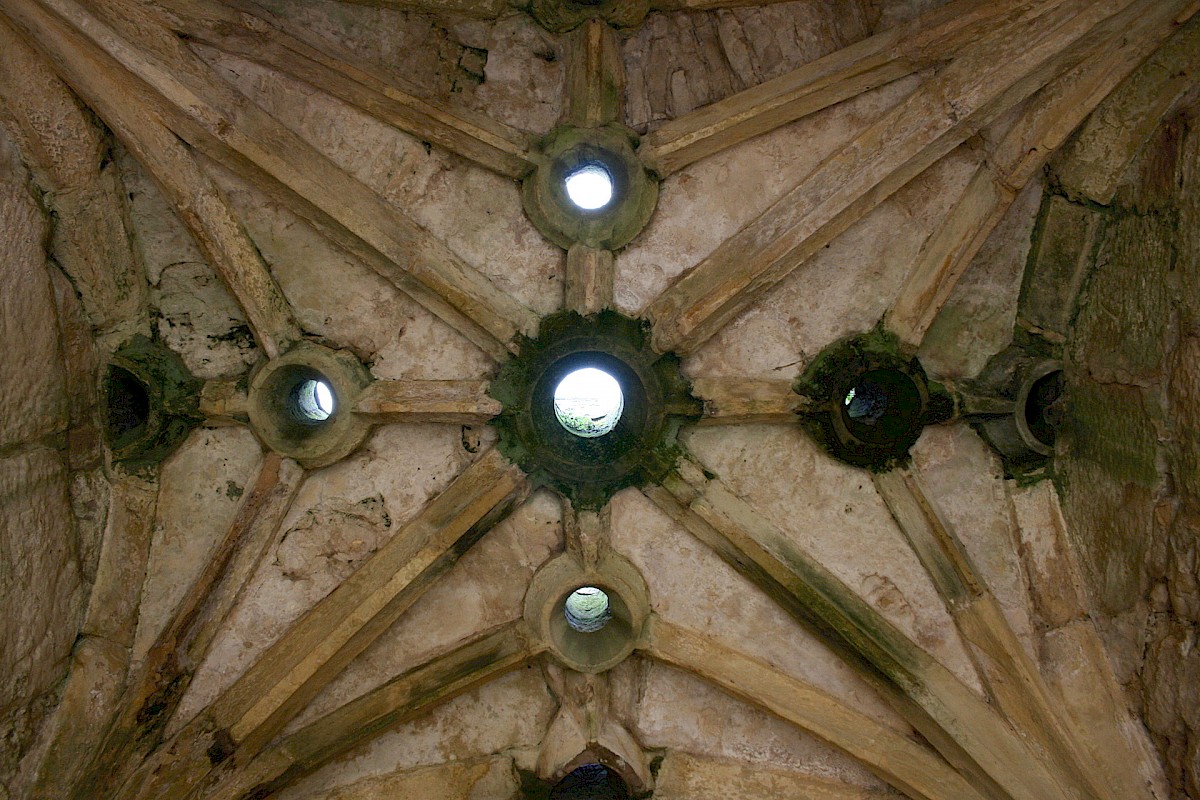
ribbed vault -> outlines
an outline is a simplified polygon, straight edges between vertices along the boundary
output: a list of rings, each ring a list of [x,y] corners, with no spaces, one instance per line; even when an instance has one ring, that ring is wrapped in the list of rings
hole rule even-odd
[[[1163,767],[1106,658],[1056,492],[1044,471],[1017,479],[967,422],[1012,412],[983,387],[984,363],[1011,343],[1061,357],[1051,325],[1013,336],[1013,315],[1048,163],[1115,184],[1165,114],[1188,94],[1200,42],[1193,0],[955,0],[918,13],[903,3],[535,2],[528,8],[465,0],[377,1],[378,8],[286,0],[0,0],[0,87],[6,127],[54,220],[53,254],[80,298],[97,387],[113,352],[139,334],[178,352],[199,379],[198,426],[171,458],[149,467],[104,461],[107,511],[78,642],[53,709],[11,783],[12,798],[227,800],[273,797],[535,797],[583,763],[604,762],[637,794],[659,798],[1166,799]],[[653,354],[678,356],[696,402],[665,410],[685,422],[649,481],[577,508],[507,456],[489,422],[504,410],[488,384],[557,311],[593,320],[607,308],[644,323]],[[798,415],[816,412],[792,382],[828,346],[873,330],[956,403],[895,468],[875,473],[836,461],[812,440]],[[549,241],[528,197],[569,130],[583,142],[622,141],[645,200],[622,217]],[[600,668],[537,622],[554,573],[609,582],[627,607],[630,646]],[[279,399],[256,378],[291,361],[321,368],[340,395],[341,437],[266,435],[260,404]],[[817,43],[780,57],[675,65],[663,56],[695,45],[666,27],[718,25],[731,54],[736,36],[784,22]],[[1073,133],[1119,106],[1101,160]],[[702,101],[688,97],[687,70],[727,74]]]

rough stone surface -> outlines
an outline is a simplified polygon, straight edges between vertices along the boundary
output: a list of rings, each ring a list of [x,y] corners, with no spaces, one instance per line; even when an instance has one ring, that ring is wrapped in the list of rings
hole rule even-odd
[[[244,315],[211,266],[206,263],[193,238],[170,208],[160,189],[128,154],[123,152],[119,159],[130,201],[133,232],[150,287],[149,299],[156,332],[161,341],[180,355],[190,372],[201,379],[239,376],[259,355]]]
[[[1058,474],[1067,521],[1079,554],[1088,593],[1109,658],[1132,703],[1144,710],[1145,721],[1163,758],[1172,798],[1192,798],[1200,793],[1200,722],[1193,709],[1200,707],[1195,644],[1200,603],[1196,600],[1200,578],[1196,554],[1200,531],[1200,483],[1196,478],[1198,397],[1196,330],[1200,297],[1194,290],[1200,244],[1192,225],[1199,218],[1196,194],[1200,187],[1200,131],[1194,104],[1164,123],[1129,170],[1108,211],[1093,271],[1080,300],[1077,322],[1067,348],[1072,412]]]
[[[67,444],[72,409],[65,392],[68,385],[55,291],[44,250],[48,231],[45,218],[30,192],[28,176],[7,136],[0,131],[0,326],[5,344],[0,363],[0,503],[0,608],[5,609],[0,625],[0,782],[7,783],[55,699],[53,690],[62,677],[80,625],[86,593],[81,572],[79,539],[72,513]]]
[[[913,450],[913,463],[920,471],[931,497],[957,535],[982,580],[999,602],[1012,629],[1033,660],[1036,656],[1028,586],[1020,559],[1011,504],[999,459],[969,426],[962,423],[927,427]]]
[[[828,156],[859,133],[887,109],[904,98],[916,85],[915,79],[896,82],[706,158],[669,177],[661,187],[657,210],[645,230],[616,260],[615,304],[620,311],[635,316],[681,273],[695,265],[724,241],[790,191]],[[853,246],[838,249],[843,258],[856,252]],[[695,218],[704,218],[707,224],[694,225]],[[809,274],[807,266],[797,271]]]
[[[798,428],[762,425],[714,433],[714,429],[697,429],[686,440],[687,446],[738,495],[875,608],[885,618],[948,667],[970,686],[979,687],[977,676],[943,602],[871,482],[869,474],[833,460]],[[806,486],[805,503],[795,504],[794,485]],[[774,480],[782,471],[788,475],[787,481]]]
[[[42,698],[63,677],[80,622],[84,594],[76,561],[66,473],[59,453],[43,448],[37,448],[0,460],[0,562],[3,578],[0,588],[0,606],[6,610],[0,625],[0,675],[6,676],[0,689],[0,781],[9,777],[24,749],[28,747],[44,707]]]
[[[453,426],[394,425],[378,428],[358,453],[308,477],[282,524],[283,535],[246,586],[242,599],[215,639],[207,659],[199,669],[171,724],[177,727],[210,702],[251,664],[294,620],[320,600],[418,512],[426,502],[442,490],[476,457],[464,447],[459,429]],[[347,690],[352,696],[365,688],[353,681]],[[396,674],[389,668],[384,679]]]
[[[908,725],[847,665],[750,582],[699,541],[676,524],[636,489],[621,491],[612,501],[613,542],[618,551],[630,558],[647,580],[652,610],[670,622],[711,637],[820,688],[857,709],[897,729],[908,731]],[[875,588],[882,592],[894,588],[881,579]]]
[[[296,800],[312,796],[321,797],[335,786],[376,776],[385,776],[400,770],[455,761],[469,761],[491,754],[527,750],[537,746],[555,711],[555,704],[538,667],[531,665],[502,676],[436,708],[414,721],[400,725],[278,794],[279,800]]]
[[[924,368],[938,378],[959,379],[978,375],[990,358],[1010,344],[1018,305],[1018,297],[1043,190],[1042,180],[1033,180],[1024,188],[979,252],[969,265],[927,332],[918,353]]]
[[[655,13],[622,44],[627,74],[627,124],[642,134],[667,121],[780,75],[858,41],[866,35],[865,24],[857,5],[825,0],[800,0],[757,8],[738,8],[705,14],[685,13]]]
[[[777,718],[737,700],[686,672],[660,665],[649,667],[640,701],[635,734],[644,746],[655,748],[687,748],[700,755],[739,760],[750,764],[802,771],[809,774],[870,788],[882,787],[881,782],[860,764],[820,741]]]
[[[196,577],[201,573],[209,554],[224,535],[233,519],[245,489],[254,480],[261,457],[261,448],[248,430],[239,427],[196,430],[178,451],[163,464],[154,534],[141,601],[137,632],[133,648],[133,661],[141,661]]]
[[[869,788],[817,778],[804,773],[746,765],[738,761],[700,758],[688,753],[672,750],[667,753],[657,776],[654,797],[660,800],[757,800],[768,797],[774,800],[868,800],[902,796],[889,789]]]
[[[331,800],[374,800],[381,797],[398,798],[438,798],[442,800],[512,800],[520,786],[511,759],[503,756],[471,761],[457,760],[443,764],[396,772],[392,774],[368,778],[329,791],[303,796]]]

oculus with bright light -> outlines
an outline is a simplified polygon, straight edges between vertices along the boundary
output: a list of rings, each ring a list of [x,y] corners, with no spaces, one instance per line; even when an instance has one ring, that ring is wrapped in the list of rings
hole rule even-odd
[[[305,422],[316,423],[325,421],[332,415],[335,409],[335,402],[332,389],[326,380],[306,379],[296,386],[293,402],[293,413]]]
[[[599,437],[611,432],[619,422],[624,406],[624,398],[619,384],[613,376],[599,369],[588,367],[569,372],[558,384],[555,390],[553,403],[555,415],[562,426],[575,435],[587,438]]]
[[[568,623],[574,630],[584,633],[593,633],[602,629],[612,617],[608,595],[599,588],[587,586],[575,590],[569,595],[564,603],[564,614]]]
[[[568,197],[579,209],[590,211],[601,209],[608,205],[612,200],[614,193],[613,179],[609,171],[599,164],[591,163],[582,166],[569,173],[565,179],[565,186]]]

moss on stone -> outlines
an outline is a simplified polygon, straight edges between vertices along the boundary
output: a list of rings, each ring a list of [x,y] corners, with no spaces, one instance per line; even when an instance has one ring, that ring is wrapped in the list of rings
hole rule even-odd
[[[544,318],[536,338],[521,338],[520,354],[504,364],[490,386],[490,393],[504,408],[491,424],[497,429],[499,449],[528,473],[534,484],[552,487],[579,508],[599,508],[620,489],[660,481],[681,454],[676,439],[683,422],[700,417],[701,408],[681,374],[677,356],[652,351],[648,324],[608,310],[586,318],[574,312],[564,312]],[[581,437],[569,432],[559,423],[552,406],[552,392],[561,376],[575,366],[597,365],[615,372],[625,398],[625,409],[615,428],[601,437]]]

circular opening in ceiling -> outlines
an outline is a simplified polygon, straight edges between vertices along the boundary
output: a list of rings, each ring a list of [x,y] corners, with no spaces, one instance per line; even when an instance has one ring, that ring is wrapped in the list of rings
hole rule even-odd
[[[554,786],[549,795],[549,800],[628,800],[630,793],[628,788],[616,771],[602,764],[596,763],[588,763],[578,767],[566,775]]]
[[[594,633],[605,627],[612,617],[608,595],[599,588],[587,586],[578,588],[569,595],[564,603],[564,614],[569,625],[576,631],[583,633]]]
[[[289,398],[289,411],[298,422],[313,424],[324,422],[332,416],[336,409],[336,400],[331,384],[320,374],[316,377],[311,377],[300,380],[293,389]]]
[[[139,378],[128,370],[112,364],[108,372],[105,389],[105,397],[107,408],[107,426],[111,446],[116,447],[138,436],[149,420],[150,412],[150,398],[147,388]]]
[[[602,209],[612,201],[614,193],[614,180],[609,170],[597,162],[590,162],[579,166],[567,174],[564,180],[567,195],[573,204],[580,209],[590,211]]]
[[[1024,408],[1025,421],[1030,433],[1042,444],[1052,449],[1056,439],[1057,428],[1062,423],[1064,390],[1064,372],[1059,368],[1039,378],[1030,386]]]
[[[923,409],[921,392],[912,378],[902,371],[893,369],[876,369],[861,373],[844,393],[839,411],[847,431],[862,442],[884,443],[901,439],[919,425]]]
[[[611,374],[593,367],[587,367],[569,372],[556,386],[553,397],[554,412],[560,424],[572,434],[586,438],[600,437],[612,431],[616,426],[624,409],[624,397],[619,383]]]

